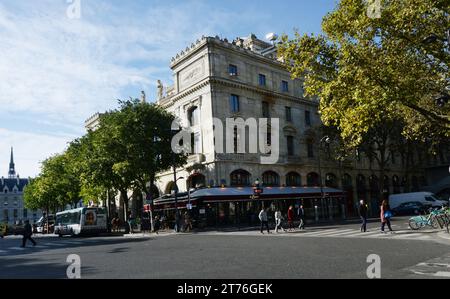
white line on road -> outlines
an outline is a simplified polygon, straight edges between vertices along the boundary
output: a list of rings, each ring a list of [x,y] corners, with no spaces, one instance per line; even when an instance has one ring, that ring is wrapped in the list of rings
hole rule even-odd
[[[438,271],[440,272],[435,273],[434,276],[439,277],[450,277],[450,272]]]
[[[331,234],[341,232],[339,231],[343,231],[339,229],[327,229],[329,230],[320,231],[316,231],[304,233],[300,234],[303,236],[322,236]]]

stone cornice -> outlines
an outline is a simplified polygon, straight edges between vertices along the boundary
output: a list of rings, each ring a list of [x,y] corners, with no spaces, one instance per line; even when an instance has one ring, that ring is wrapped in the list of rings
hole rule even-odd
[[[277,67],[282,69],[288,72],[284,66],[283,63],[273,58],[270,58],[242,46],[239,46],[231,42],[226,39],[221,39],[218,37],[208,37],[202,36],[202,38],[198,39],[184,50],[179,53],[174,57],[172,57],[170,67],[173,69],[177,67],[181,63],[196,53],[206,45],[218,46],[224,49],[228,49],[238,53],[246,55],[250,57],[266,64],[270,64]]]
[[[181,99],[199,90],[206,86],[215,84],[230,87],[236,88],[244,90],[258,93],[263,95],[275,97],[284,99],[295,102],[310,105],[318,105],[318,102],[312,100],[308,100],[303,98],[292,96],[288,94],[281,93],[251,85],[223,78],[217,77],[208,77],[193,86],[174,96],[169,98],[166,98],[159,102],[159,106],[160,105],[165,108],[171,107],[174,104]]]

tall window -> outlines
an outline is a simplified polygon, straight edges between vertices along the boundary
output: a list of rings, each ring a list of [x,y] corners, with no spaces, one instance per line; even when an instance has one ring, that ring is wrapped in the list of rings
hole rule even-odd
[[[237,153],[238,151],[238,144],[239,140],[238,131],[237,127],[234,127],[233,137],[234,147],[234,153]]]
[[[391,153],[391,162],[393,165],[396,164],[396,159],[395,152],[393,150],[389,153]]]
[[[286,121],[291,122],[292,122],[292,114],[291,107],[285,107],[285,113]]]
[[[301,185],[301,179],[300,175],[296,172],[291,172],[286,175],[286,186],[291,187],[300,187]]]
[[[305,125],[307,126],[311,126],[311,115],[310,111],[307,111],[306,109],[305,114]]]
[[[264,101],[262,103],[262,114],[264,118],[269,118],[270,116],[269,107],[269,103]]]
[[[237,76],[238,74],[238,69],[236,65],[230,64],[229,67],[229,72],[230,76]]]
[[[289,84],[288,82],[283,80],[282,83],[281,88],[283,93],[284,92],[288,92],[289,90]]]
[[[262,74],[259,74],[259,85],[262,86],[266,86],[266,76]]]
[[[294,137],[292,136],[288,136],[286,137],[287,139],[287,146],[288,156],[293,156],[294,154]]]
[[[279,186],[279,176],[276,172],[272,171],[268,171],[264,173],[263,174],[262,179],[263,177],[263,182],[264,186]]]
[[[244,170],[240,169],[240,170],[233,171],[230,175],[230,178],[231,186],[249,186],[250,184],[250,173]]]
[[[314,152],[313,143],[311,142],[307,142],[307,152],[308,158],[314,158]]]
[[[23,216],[24,218],[28,218],[28,210],[27,209],[23,209]]]
[[[239,98],[239,96],[237,95],[233,95],[233,93],[230,97],[230,106],[231,112],[235,113],[240,111]]]
[[[201,136],[199,132],[195,133],[191,133],[191,153],[193,154],[197,154],[201,153]]]
[[[193,107],[188,110],[188,116],[189,122],[191,126],[194,126],[199,124],[199,111],[198,107]]]

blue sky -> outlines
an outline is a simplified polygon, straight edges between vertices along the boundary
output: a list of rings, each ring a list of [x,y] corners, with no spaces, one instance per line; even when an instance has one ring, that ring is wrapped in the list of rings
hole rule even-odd
[[[262,38],[269,32],[292,34],[294,28],[306,33],[319,33],[322,16],[334,8],[337,0],[284,0],[275,1],[253,0],[175,0],[168,1],[78,0],[0,0],[0,103],[2,114],[0,121],[0,176],[7,176],[10,146],[14,147],[17,172],[23,177],[38,175],[41,160],[51,155],[63,151],[69,141],[84,134],[84,120],[98,111],[103,111],[117,107],[117,98],[139,97],[140,91],[144,89],[150,101],[156,97],[156,80],[160,79],[167,84],[173,83],[169,66],[170,58],[203,35],[218,36],[229,39],[248,36],[251,32]],[[67,11],[71,1],[79,1],[81,9],[80,19],[70,18]]]

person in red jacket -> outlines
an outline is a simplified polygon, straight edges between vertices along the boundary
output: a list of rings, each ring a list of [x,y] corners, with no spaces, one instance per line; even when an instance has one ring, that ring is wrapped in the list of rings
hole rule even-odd
[[[294,213],[293,206],[290,206],[288,210],[287,219],[288,217],[288,223],[289,231],[291,231],[293,229],[294,225],[293,226],[294,218]]]

